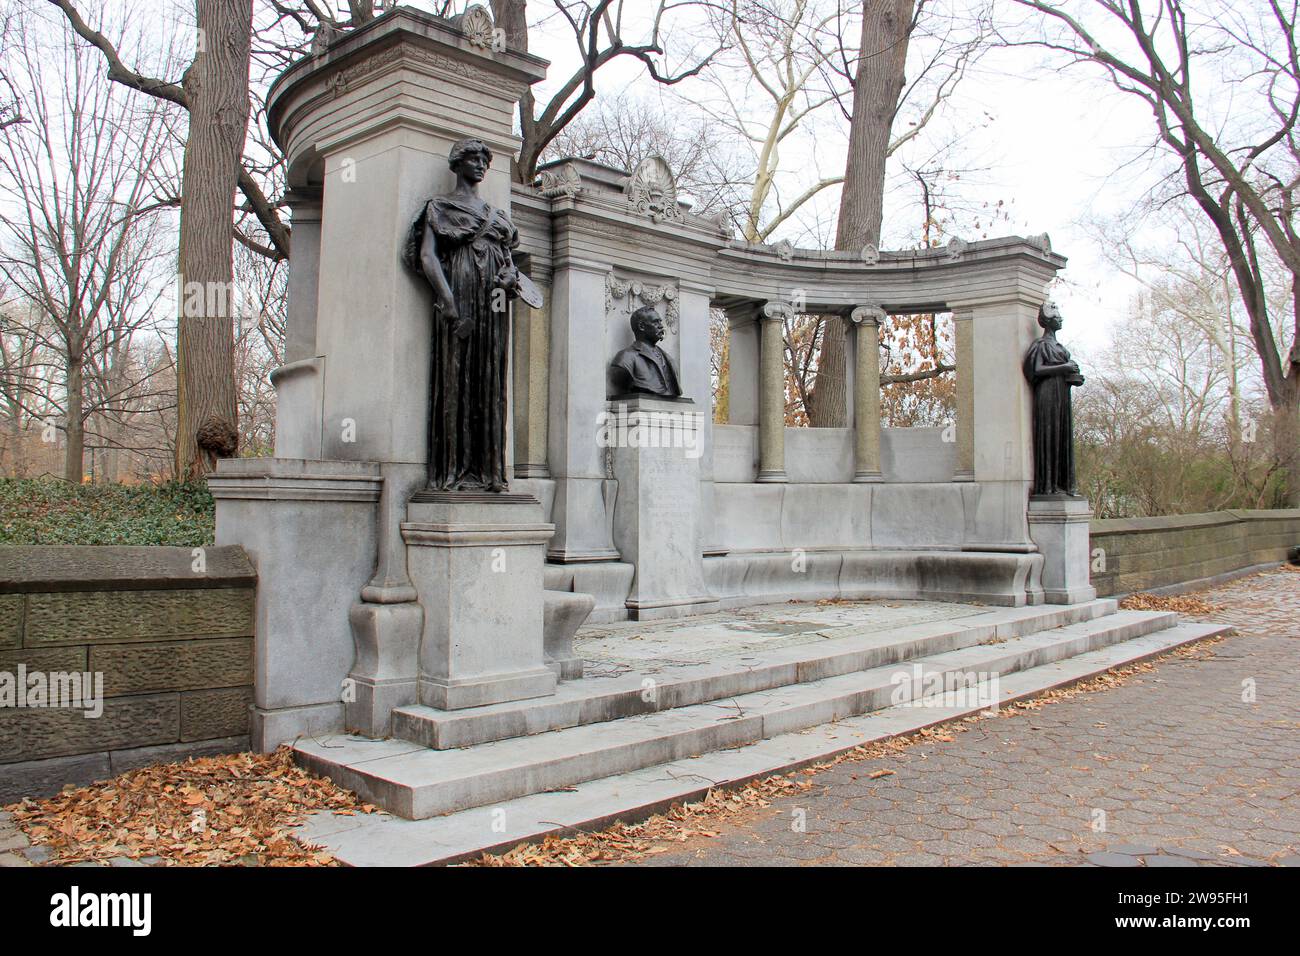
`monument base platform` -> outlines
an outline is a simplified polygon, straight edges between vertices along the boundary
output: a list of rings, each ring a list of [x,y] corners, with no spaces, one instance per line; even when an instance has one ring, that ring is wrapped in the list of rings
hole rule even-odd
[[[587,677],[562,684],[552,696],[451,711],[416,705],[394,711],[394,740],[377,741],[345,736],[298,742],[299,762],[408,820],[424,820],[441,833],[423,848],[384,841],[389,853],[428,863],[505,842],[482,826],[484,807],[510,806],[507,819],[563,820],[599,804],[597,819],[613,820],[647,805],[645,783],[694,780],[720,762],[737,760],[759,772],[772,772],[861,744],[867,728],[879,725],[892,733],[983,710],[1223,631],[1221,624],[1183,624],[1170,612],[1120,611],[1111,599],[1073,605],[1007,608],[923,602],[770,605],[679,621],[591,626],[580,629],[574,647],[586,662]],[[357,844],[355,862],[377,862],[379,843]],[[809,741],[819,742],[817,752],[804,752]],[[359,825],[351,819],[338,825],[340,830]],[[464,848],[462,838],[480,841]]]

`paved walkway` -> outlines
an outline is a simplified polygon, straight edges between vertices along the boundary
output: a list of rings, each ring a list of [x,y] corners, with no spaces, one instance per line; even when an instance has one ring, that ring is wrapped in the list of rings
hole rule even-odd
[[[1167,659],[1115,688],[1065,699],[1017,716],[982,721],[947,742],[919,744],[899,756],[845,763],[809,778],[816,785],[807,794],[775,800],[769,808],[721,825],[721,834],[648,859],[655,865],[900,865],[1013,864],[1151,866],[1299,864],[1300,854],[1300,573],[1285,569],[1248,578],[1198,596],[1226,607],[1209,618],[1235,625],[1239,632],[1204,652]]]

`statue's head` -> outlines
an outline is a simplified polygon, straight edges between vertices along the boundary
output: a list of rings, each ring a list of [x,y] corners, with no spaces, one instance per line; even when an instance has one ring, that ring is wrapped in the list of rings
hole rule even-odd
[[[1047,300],[1040,308],[1038,318],[1038,324],[1046,330],[1057,331],[1062,327],[1063,322],[1059,308],[1053,300]]]
[[[482,140],[470,138],[457,141],[451,148],[448,158],[449,165],[453,172],[476,184],[482,181],[492,161],[493,155],[488,145]]]
[[[631,328],[636,339],[654,345],[664,338],[664,325],[663,320],[658,311],[652,306],[645,306],[632,313],[630,320]]]

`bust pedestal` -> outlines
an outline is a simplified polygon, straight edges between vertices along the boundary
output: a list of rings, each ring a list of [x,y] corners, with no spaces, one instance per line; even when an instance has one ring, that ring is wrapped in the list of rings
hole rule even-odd
[[[1055,604],[1073,604],[1094,600],[1097,595],[1090,583],[1090,520],[1092,513],[1088,500],[1080,496],[1030,496],[1028,515],[1030,536],[1043,555],[1042,584],[1045,602]]]
[[[546,546],[554,532],[554,525],[544,522],[540,503],[530,495],[420,492],[411,501],[400,530],[407,547],[409,573],[424,611],[418,656],[418,702],[448,711],[553,694],[558,676],[546,663],[543,632],[543,570]]]
[[[631,620],[668,618],[704,612],[718,600],[708,593],[704,581],[698,514],[700,459],[703,448],[703,420],[692,400],[634,396],[610,401],[601,440],[610,452],[617,486],[613,539],[624,560],[635,566],[635,575],[626,603]]]

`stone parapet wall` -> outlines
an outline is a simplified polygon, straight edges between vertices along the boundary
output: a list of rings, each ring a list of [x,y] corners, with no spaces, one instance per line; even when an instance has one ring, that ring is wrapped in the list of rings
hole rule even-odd
[[[0,549],[0,803],[57,792],[66,783],[82,784],[152,762],[247,749],[253,678],[255,571],[242,548],[92,547],[4,547]],[[82,675],[85,696],[94,696],[95,682],[102,679],[102,712],[92,717],[85,714],[100,707],[49,706],[69,701],[32,700],[32,690],[43,681],[53,689],[61,675]]]
[[[1256,566],[1287,561],[1289,549],[1300,545],[1300,510],[1245,510],[1152,518],[1094,520],[1091,524],[1091,547],[1093,554],[1092,583],[1103,596],[1165,588],[1218,577]]]

